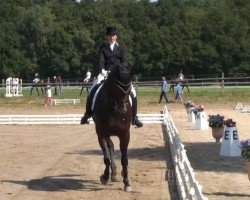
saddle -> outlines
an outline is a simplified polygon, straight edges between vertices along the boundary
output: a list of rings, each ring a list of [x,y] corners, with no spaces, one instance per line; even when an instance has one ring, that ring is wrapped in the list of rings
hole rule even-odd
[[[92,100],[91,109],[93,112],[95,104],[97,96],[98,96],[99,92],[103,85],[104,81],[103,81],[100,83],[95,85],[92,89],[90,93],[90,99]],[[132,107],[132,99],[130,94],[129,96],[129,101]]]

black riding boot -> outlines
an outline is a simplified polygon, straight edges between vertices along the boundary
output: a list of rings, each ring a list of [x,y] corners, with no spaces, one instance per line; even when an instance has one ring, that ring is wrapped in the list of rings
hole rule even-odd
[[[91,106],[92,102],[90,97],[88,94],[86,105],[86,111],[84,115],[81,119],[80,125],[81,124],[89,124],[88,118],[89,119],[91,117],[92,113]]]
[[[136,97],[132,97],[132,124],[136,126],[135,127],[139,128],[143,126],[143,123],[140,121],[139,120],[137,116],[137,99]]]

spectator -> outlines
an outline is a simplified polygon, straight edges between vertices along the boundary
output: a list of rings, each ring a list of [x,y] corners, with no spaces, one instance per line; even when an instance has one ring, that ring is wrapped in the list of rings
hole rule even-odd
[[[177,99],[180,99],[182,103],[183,101],[181,95],[182,97],[182,90],[181,83],[179,82],[176,87],[176,96],[174,101],[175,103]]]
[[[168,103],[168,99],[166,95],[167,89],[167,82],[165,78],[166,77],[162,77],[161,93],[160,96],[158,104],[159,103],[163,102],[162,101],[162,97],[164,97],[166,102],[167,103]]]

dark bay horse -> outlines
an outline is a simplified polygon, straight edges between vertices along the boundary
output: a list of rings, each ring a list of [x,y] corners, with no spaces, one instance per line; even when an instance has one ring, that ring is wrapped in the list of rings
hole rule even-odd
[[[110,174],[110,168],[111,170],[111,181],[116,181],[117,172],[116,171],[116,167],[114,159],[114,145],[110,137],[113,136],[117,136],[120,141],[121,161],[122,167],[122,171],[121,173],[123,178],[124,188],[125,191],[130,191],[132,190],[129,183],[128,176],[128,163],[127,152],[128,146],[130,139],[130,127],[132,115],[131,105],[129,99],[129,95],[132,87],[131,82],[132,76],[128,68],[116,65],[117,66],[112,67],[107,79],[103,83],[100,87],[99,93],[97,96],[92,115],[95,123],[96,132],[98,136],[98,140],[103,152],[104,156],[105,169],[103,174],[101,175],[100,180],[102,184],[107,184]]]
[[[94,78],[91,78],[87,81],[82,83],[82,87],[80,92],[80,96],[81,96],[84,89],[85,87],[88,95],[89,94],[89,90],[91,89],[93,84]]]
[[[44,80],[39,80],[38,82],[34,82],[32,85],[30,93],[30,97],[31,96],[34,88],[35,88],[39,97],[40,93],[39,95],[39,89],[38,88],[42,89],[41,90],[42,95],[44,95],[46,90],[46,84]]]
[[[185,86],[190,94],[190,91],[188,85],[188,81],[184,79],[183,80],[177,79],[172,79],[172,81],[171,79],[169,83],[170,83],[169,93],[171,90],[174,92],[174,87],[180,82],[181,82],[182,90],[184,90]]]

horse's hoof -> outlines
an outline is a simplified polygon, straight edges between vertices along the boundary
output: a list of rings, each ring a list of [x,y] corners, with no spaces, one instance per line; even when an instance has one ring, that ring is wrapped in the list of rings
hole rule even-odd
[[[122,169],[121,174],[121,175],[124,179],[124,171]]]
[[[117,175],[111,175],[111,181],[113,182],[117,182],[118,178],[117,180]]]
[[[100,180],[102,184],[106,185],[108,183],[108,179],[105,179],[103,173],[100,177]]]
[[[124,186],[124,191],[127,192],[132,192],[132,187],[130,186]]]

